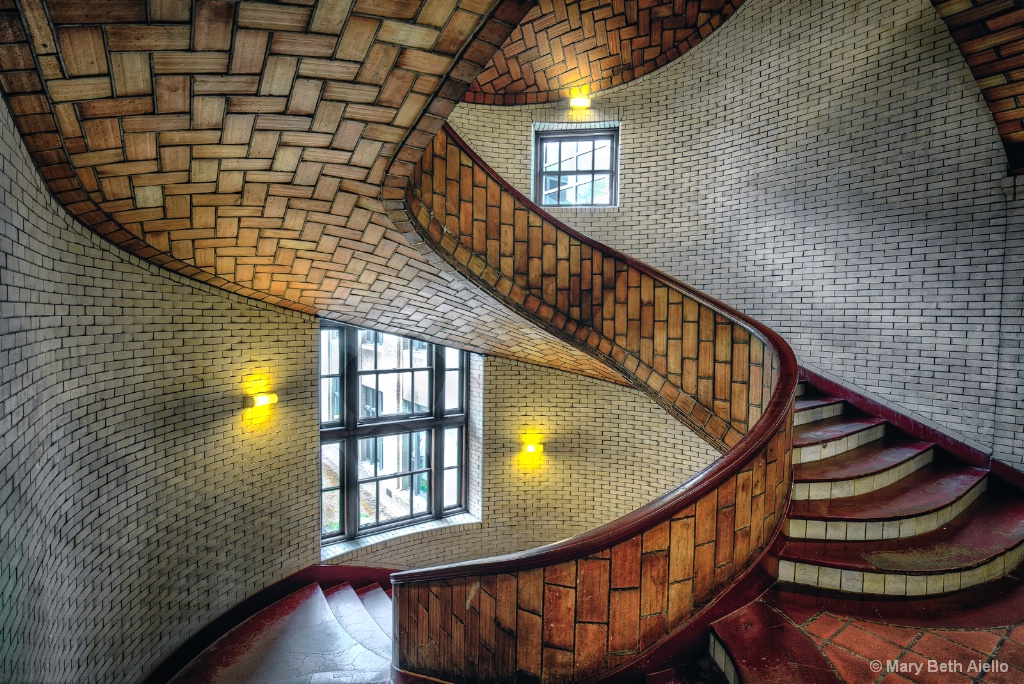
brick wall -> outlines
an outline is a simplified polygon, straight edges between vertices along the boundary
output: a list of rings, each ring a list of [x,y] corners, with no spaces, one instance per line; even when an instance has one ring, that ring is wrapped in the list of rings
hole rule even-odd
[[[624,515],[690,478],[719,454],[642,393],[597,380],[509,360],[487,357],[484,364],[482,421],[483,437],[483,524],[449,529],[443,528],[347,554],[331,562],[405,569],[460,561],[523,550],[571,537]],[[542,462],[533,468],[524,463],[522,438],[527,433],[541,434],[544,447]]]
[[[921,0],[906,3],[748,0],[724,26],[687,54],[660,71],[601,94],[591,111],[574,115],[561,104],[509,108],[460,104],[450,121],[476,151],[513,184],[529,193],[531,134],[535,122],[621,120],[621,205],[614,209],[553,211],[562,220],[749,313],[785,335],[802,363],[836,377],[1021,467],[1024,447],[1014,416],[1020,413],[1019,274],[1010,271],[1013,224],[1004,190],[1006,160],[992,118],[960,53],[929,2]]]
[[[187,636],[250,594],[318,560],[318,507],[316,373],[316,321],[177,277],[114,248],[73,221],[44,190],[4,107],[0,118],[0,406],[0,682],[135,682]],[[280,401],[262,421],[241,409],[243,391],[256,382],[279,394]]]

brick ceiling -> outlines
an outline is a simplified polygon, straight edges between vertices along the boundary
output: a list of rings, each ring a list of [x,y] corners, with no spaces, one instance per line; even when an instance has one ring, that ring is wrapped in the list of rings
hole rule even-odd
[[[593,93],[630,81],[672,61],[701,41],[735,12],[744,0],[540,0],[538,4],[512,33],[491,59],[464,97],[467,102],[504,105],[546,102],[570,98],[576,88]]]
[[[1024,174],[1024,0],[933,0],[934,6],[947,25],[973,73],[993,115],[1007,153],[1009,170],[1013,174]]]
[[[285,0],[277,3],[207,0],[0,0],[0,84],[29,152],[53,195],[79,220],[114,243],[168,269],[240,294],[298,310],[611,379],[608,369],[514,316],[442,264],[411,235],[397,233],[383,209],[382,186],[398,186],[483,65],[531,6],[522,0]]]

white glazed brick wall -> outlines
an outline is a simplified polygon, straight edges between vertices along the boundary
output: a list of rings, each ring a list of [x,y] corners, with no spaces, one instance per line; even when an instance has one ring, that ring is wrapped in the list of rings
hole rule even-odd
[[[843,379],[1021,467],[1024,451],[1021,435],[1020,266],[1021,187],[1009,216],[1004,188],[1006,160],[990,114],[960,53],[928,1],[746,0],[739,12],[709,38],[671,65],[627,85],[600,94],[583,120],[621,120],[621,204],[615,209],[552,211],[564,221],[753,315],[787,337],[803,363]],[[532,127],[535,122],[570,121],[579,116],[558,104],[513,108],[459,105],[450,120],[471,146],[513,184],[528,193]]]
[[[625,515],[690,478],[717,458],[719,454],[639,391],[584,377],[489,356],[484,362],[483,435],[483,516],[482,523],[445,527],[393,539],[334,558],[330,562],[406,569],[455,562],[527,549],[571,537]],[[535,431],[544,435],[543,466],[525,470],[519,462],[523,434]]]
[[[72,220],[45,191],[3,104],[0,117],[0,559],[0,681],[26,683],[137,682],[189,635],[249,595],[318,560],[317,410],[315,365],[317,321],[180,278],[113,247]],[[252,373],[265,373],[281,399],[264,425],[245,422],[242,408],[243,380]]]

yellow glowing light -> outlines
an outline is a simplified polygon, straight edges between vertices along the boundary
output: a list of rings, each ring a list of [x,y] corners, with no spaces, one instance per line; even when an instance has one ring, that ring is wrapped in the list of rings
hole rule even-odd
[[[252,408],[269,406],[278,402],[278,395],[274,393],[267,393],[265,394],[258,394],[246,397],[245,396],[244,404],[245,408]]]
[[[533,470],[538,469],[543,466],[544,460],[543,454],[540,452],[527,452],[525,450],[518,455],[518,463],[521,470]]]
[[[543,452],[543,445],[533,444],[526,444],[524,450],[525,452],[530,453],[539,453]]]
[[[570,100],[570,108],[575,109],[589,109],[591,102],[589,97],[581,96],[576,97],[572,97]]]

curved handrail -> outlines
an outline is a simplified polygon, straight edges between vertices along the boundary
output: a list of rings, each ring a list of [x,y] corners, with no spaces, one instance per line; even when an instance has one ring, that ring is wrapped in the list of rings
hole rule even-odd
[[[645,505],[609,523],[566,540],[521,552],[422,569],[399,572],[392,576],[392,582],[400,583],[532,568],[562,562],[570,558],[588,554],[626,540],[652,525],[662,522],[741,469],[751,456],[761,451],[789,418],[789,410],[799,376],[799,368],[792,349],[777,333],[754,319],[638,260],[577,231],[550,214],[511,185],[477,155],[449,124],[445,123],[441,129],[465,153],[506,191],[559,229],[595,249],[624,262],[671,286],[729,318],[740,322],[773,348],[780,356],[780,381],[767,408],[753,430],[739,443],[688,481]]]
[[[530,585],[569,562],[574,579],[555,580],[558,587],[576,583],[575,565],[630,557],[638,602],[643,569],[647,596],[643,609],[637,602],[636,621],[660,609],[665,626],[651,633],[663,636],[702,609],[712,591],[738,576],[767,548],[764,543],[780,525],[791,481],[792,412],[798,369],[792,350],[775,332],[728,306],[659,271],[568,227],[501,179],[446,123],[425,153],[402,202],[389,204],[394,222],[417,231],[439,255],[481,288],[542,328],[607,363],[725,454],[698,474],[661,497],[615,521],[565,541],[509,555],[393,574],[399,628],[395,667],[444,678],[463,675],[442,656],[424,621],[457,620],[462,601],[467,612],[478,591],[494,604],[505,600],[505,618],[490,616],[512,644],[516,643],[516,582]],[[688,579],[668,568],[669,554],[690,562],[690,592],[685,609],[673,609],[668,595]],[[525,626],[523,658],[542,647],[536,632]],[[503,591],[495,581],[515,575],[510,609],[507,582]],[[606,671],[596,666],[574,672],[578,680]],[[647,634],[631,652],[638,653],[651,644]],[[536,587],[526,590],[526,605],[536,601]],[[525,609],[528,623],[533,610],[544,614],[544,606]],[[606,666],[613,662],[609,637]],[[572,625],[593,627],[591,619]],[[607,634],[614,627],[605,615]],[[683,542],[676,543],[677,524]]]

